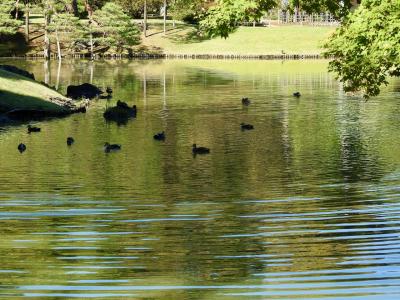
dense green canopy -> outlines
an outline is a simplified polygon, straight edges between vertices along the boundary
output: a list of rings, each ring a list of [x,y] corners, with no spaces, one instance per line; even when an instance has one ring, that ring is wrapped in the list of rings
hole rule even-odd
[[[220,36],[225,38],[237,28],[241,21],[257,21],[269,10],[277,5],[277,1],[273,0],[218,0],[216,5],[211,7],[206,13],[204,18],[200,23],[200,28],[210,37]]]
[[[400,0],[363,0],[362,4],[337,30],[325,45],[327,56],[333,56],[334,60],[330,64],[330,70],[336,72],[339,78],[344,84],[344,90],[351,92],[362,91],[366,97],[379,94],[381,84],[387,84],[387,76],[400,76]]]
[[[353,1],[349,0],[340,0],[342,1],[334,0],[289,0],[289,7],[293,10],[294,8],[298,8],[308,13],[312,13],[329,12],[338,18],[345,17],[349,12],[352,6]]]
[[[12,18],[11,13],[14,9],[15,7],[15,1],[11,0],[1,0],[0,3],[0,35],[8,35],[16,33],[17,29],[23,23],[18,20],[14,20],[16,19]]]
[[[101,9],[96,11],[93,15],[93,19],[95,23],[94,29],[95,39],[99,44],[107,46],[113,46],[120,48],[126,45],[136,45],[140,39],[139,36],[139,31],[136,25],[132,24],[129,16],[125,14],[120,6],[114,3],[108,2]]]

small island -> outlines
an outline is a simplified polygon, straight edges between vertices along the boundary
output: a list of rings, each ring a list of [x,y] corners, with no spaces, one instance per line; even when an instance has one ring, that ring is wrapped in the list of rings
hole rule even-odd
[[[62,95],[58,92],[42,83],[35,81],[33,75],[23,70],[13,67],[0,65],[0,114],[2,119],[30,119],[65,116],[75,112],[82,111],[85,106],[85,101],[75,101]]]

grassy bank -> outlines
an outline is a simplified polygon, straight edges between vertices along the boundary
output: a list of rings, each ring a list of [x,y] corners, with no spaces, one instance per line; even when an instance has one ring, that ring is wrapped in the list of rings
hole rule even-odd
[[[51,98],[67,99],[57,92],[37,82],[27,78],[4,70],[0,70],[0,111],[4,112],[17,109],[20,110],[37,110],[46,111],[52,113],[62,113],[67,111],[66,108],[51,102]]]
[[[227,39],[218,38],[210,39],[203,39],[197,36],[194,27],[186,24],[179,24],[174,28],[169,24],[169,30],[165,36],[162,29],[162,24],[156,23],[150,24],[150,29],[147,37],[142,39],[144,46],[160,48],[166,54],[200,54],[243,55],[279,55],[283,53],[290,54],[321,54],[321,43],[333,32],[334,27],[321,27],[296,25],[269,27],[241,27]]]

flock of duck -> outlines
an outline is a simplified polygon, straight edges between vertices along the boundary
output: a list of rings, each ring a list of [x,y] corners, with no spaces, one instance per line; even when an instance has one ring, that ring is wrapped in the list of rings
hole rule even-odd
[[[197,144],[192,144],[192,152],[194,155],[199,154],[210,154],[210,149],[206,147],[198,147]],[[104,145],[104,151],[107,153],[115,151],[121,150],[122,146],[119,144],[111,144],[107,142]],[[153,140],[160,141],[165,141],[166,135],[164,131],[157,133],[153,136]],[[28,134],[41,132],[41,128],[29,125],[27,127],[27,132]],[[242,123],[240,125],[242,130],[253,130],[254,126],[250,124]],[[17,148],[20,153],[25,152],[27,148],[24,143],[20,143]],[[247,97],[242,99],[242,106],[248,106],[251,104],[251,100]],[[72,146],[75,141],[73,137],[67,137],[66,142],[67,146]],[[301,96],[300,92],[296,92],[292,95],[298,98]],[[124,106],[127,104],[118,100],[118,106]],[[136,106],[134,106],[135,112],[136,114]]]

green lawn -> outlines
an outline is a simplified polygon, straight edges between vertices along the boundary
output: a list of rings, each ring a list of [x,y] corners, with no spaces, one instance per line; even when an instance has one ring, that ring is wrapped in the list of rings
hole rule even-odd
[[[333,32],[334,27],[319,27],[295,25],[270,27],[241,27],[227,39],[218,38],[202,40],[196,36],[192,26],[178,23],[175,29],[168,23],[169,30],[165,36],[162,31],[162,24],[157,22],[150,24],[149,36],[143,39],[143,44],[147,46],[160,47],[164,53],[171,54],[229,54],[248,55],[271,54],[281,54],[283,50],[286,54],[321,54],[321,43]]]
[[[57,97],[64,98],[61,94],[39,83],[19,75],[2,70],[0,70],[0,111],[6,111],[14,109],[32,109],[43,110],[51,112],[62,112],[66,110],[64,108],[48,101],[50,97]]]

